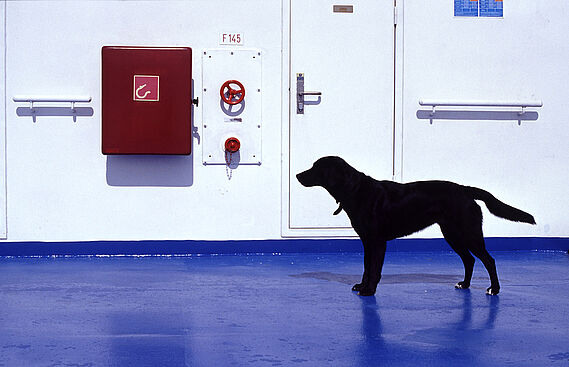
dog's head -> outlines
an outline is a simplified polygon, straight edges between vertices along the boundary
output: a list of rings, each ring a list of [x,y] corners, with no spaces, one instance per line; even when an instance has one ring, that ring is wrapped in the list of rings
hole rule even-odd
[[[296,176],[299,182],[306,187],[319,186],[323,187],[329,191],[339,186],[346,186],[356,175],[357,171],[353,168],[340,157],[328,156],[317,160],[310,169],[300,173]]]

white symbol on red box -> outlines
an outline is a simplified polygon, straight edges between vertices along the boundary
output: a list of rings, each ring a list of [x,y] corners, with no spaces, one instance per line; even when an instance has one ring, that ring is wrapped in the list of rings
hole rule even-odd
[[[145,75],[134,75],[134,84],[133,97],[135,101],[159,101],[159,76]]]

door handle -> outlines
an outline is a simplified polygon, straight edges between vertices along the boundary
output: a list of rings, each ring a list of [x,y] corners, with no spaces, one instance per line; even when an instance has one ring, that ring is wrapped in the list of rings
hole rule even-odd
[[[305,105],[304,96],[319,96],[319,100],[322,93],[318,91],[304,91],[304,73],[298,73],[297,76],[297,114],[304,114],[304,107]]]
[[[305,95],[311,95],[320,96],[323,94],[320,92],[313,91],[311,92],[301,92],[297,94],[304,96]]]

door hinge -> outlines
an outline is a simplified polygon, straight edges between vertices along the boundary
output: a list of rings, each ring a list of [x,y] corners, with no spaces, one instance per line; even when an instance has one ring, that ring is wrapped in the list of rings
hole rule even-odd
[[[394,5],[393,19],[394,25],[397,25],[398,23],[398,9],[397,5]]]

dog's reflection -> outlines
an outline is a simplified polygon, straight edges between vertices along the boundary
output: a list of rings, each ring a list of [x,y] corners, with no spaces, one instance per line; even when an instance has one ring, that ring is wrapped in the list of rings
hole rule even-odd
[[[361,297],[362,321],[362,333],[364,341],[374,343],[374,348],[384,344],[382,336],[383,334],[383,329],[375,296],[371,297]]]
[[[486,297],[488,301],[488,314],[485,322],[482,326],[477,328],[473,327],[472,320],[472,315],[473,311],[471,294],[469,289],[465,290],[457,291],[463,294],[463,299],[462,316],[460,321],[454,323],[454,329],[459,330],[472,330],[470,331],[478,330],[493,329],[497,316],[499,308],[499,296],[493,297]]]
[[[499,296],[487,296],[488,312],[482,325],[473,323],[473,313],[484,311],[485,306],[477,306],[473,308],[470,290],[461,290],[461,310],[460,317],[454,321],[450,320],[437,327],[418,330],[409,331],[409,324],[395,325],[383,324],[380,316],[382,312],[375,296],[369,297],[361,297],[362,325],[361,331],[362,335],[361,343],[358,349],[358,365],[365,365],[372,363],[377,366],[388,365],[396,365],[400,366],[415,365],[426,358],[438,360],[443,356],[452,355],[455,362],[463,362],[469,364],[480,359],[483,354],[484,341],[495,325],[499,311]],[[460,354],[455,354],[458,349]]]
[[[383,326],[380,315],[380,311],[376,301],[376,296],[370,297],[360,297],[361,302],[362,320],[362,327],[361,331],[362,335],[361,343],[359,348],[357,348],[356,365],[362,366],[371,364],[381,366],[388,360],[392,361],[391,353],[398,353],[402,346],[395,344],[389,345],[385,342]]]

